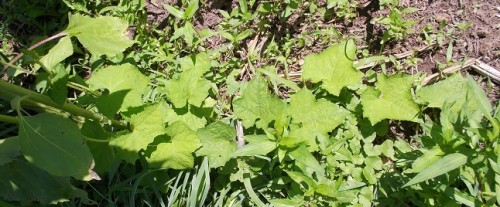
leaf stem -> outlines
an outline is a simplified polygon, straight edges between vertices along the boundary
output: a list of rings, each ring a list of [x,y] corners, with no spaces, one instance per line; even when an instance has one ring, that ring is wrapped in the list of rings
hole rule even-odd
[[[19,119],[16,117],[4,115],[0,115],[0,122],[4,122],[9,123],[17,124],[19,123]]]
[[[29,51],[30,51],[48,42],[53,40],[67,35],[67,33],[63,31],[60,32],[52,36],[46,38],[36,43],[27,49]],[[5,71],[10,67],[18,60],[25,55],[23,54],[25,53],[20,53],[16,55],[11,61],[4,65],[2,72],[1,73],[3,77],[5,75]]]
[[[0,94],[5,94],[9,96],[15,95],[23,97],[24,96],[29,96],[28,100],[40,104],[53,107],[70,113],[74,115],[83,117],[99,121],[108,121],[114,126],[121,129],[127,129],[128,127],[126,123],[116,120],[107,119],[107,118],[100,114],[92,112],[70,103],[58,104],[53,101],[48,97],[44,95],[40,94],[13,84],[11,84],[3,80],[0,80]]]

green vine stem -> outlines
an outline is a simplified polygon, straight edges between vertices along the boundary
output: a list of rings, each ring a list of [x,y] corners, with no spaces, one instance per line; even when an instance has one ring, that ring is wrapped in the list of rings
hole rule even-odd
[[[30,105],[37,105],[43,107],[41,104],[59,109],[67,112],[74,115],[83,117],[94,120],[101,121],[108,121],[114,126],[121,129],[127,129],[128,127],[126,123],[116,120],[107,119],[107,118],[100,114],[92,112],[70,103],[58,104],[53,101],[48,97],[44,95],[37,93],[13,84],[11,84],[3,80],[0,80],[0,95],[3,95],[12,98],[13,95],[18,96],[28,96],[28,100],[23,100],[23,102],[28,101]]]
[[[9,116],[3,115],[0,114],[0,122],[10,123],[15,124],[19,124],[19,119],[16,117]]]

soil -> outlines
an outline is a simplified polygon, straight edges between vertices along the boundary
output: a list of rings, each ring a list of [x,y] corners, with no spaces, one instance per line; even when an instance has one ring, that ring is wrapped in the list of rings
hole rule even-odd
[[[438,29],[440,22],[445,22],[444,31],[459,23],[471,23],[470,27],[464,31],[455,28],[452,34],[444,44],[431,47],[412,56],[419,58],[417,65],[403,65],[411,73],[421,72],[428,74],[437,73],[445,67],[453,64],[446,65],[446,57],[449,40],[453,45],[452,62],[460,62],[470,58],[479,59],[498,70],[500,66],[500,35],[498,35],[500,27],[500,0],[418,0],[400,0],[400,6],[418,8],[416,12],[405,16],[405,19],[412,19],[418,22],[413,27],[415,32],[402,40],[387,44],[382,50],[379,41],[384,28],[379,25],[372,25],[372,19],[387,15],[390,11],[380,8],[379,1],[361,0],[356,11],[358,16],[351,21],[339,21],[334,18],[316,15],[305,18],[301,7],[293,13],[284,23],[272,18],[268,21],[275,21],[270,31],[274,31],[275,42],[288,35],[294,38],[298,38],[305,32],[313,31],[318,28],[324,28],[333,27],[343,34],[347,34],[354,37],[367,37],[358,39],[357,45],[361,49],[367,49],[374,55],[379,53],[395,55],[419,49],[426,46],[423,35],[420,31],[429,24]],[[229,12],[236,7],[238,0],[214,0],[200,6],[199,14],[194,21],[196,30],[208,29],[215,30],[223,18],[218,10],[224,10]],[[289,70],[293,72],[300,72],[300,66],[304,57],[309,54],[321,51],[329,45],[329,41],[322,41],[315,39],[304,47],[293,47],[289,57],[290,61]],[[165,3],[176,4],[177,0],[157,0],[156,4],[148,0],[146,8],[151,17],[150,22],[162,22],[168,14],[160,4]],[[500,91],[499,84],[489,84],[483,80],[484,89],[487,89],[490,100],[495,103],[500,97]],[[205,43],[207,48],[211,49],[219,47],[228,42],[223,38],[217,35],[208,39]],[[481,78],[486,79],[472,70],[468,70],[476,79]],[[248,37],[246,44],[251,41],[256,37]],[[325,1],[320,1],[319,6],[325,6]]]

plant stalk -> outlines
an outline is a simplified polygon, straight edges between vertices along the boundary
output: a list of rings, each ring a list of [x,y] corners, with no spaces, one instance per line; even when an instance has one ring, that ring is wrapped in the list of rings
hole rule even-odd
[[[10,123],[15,124],[19,124],[19,119],[16,117],[9,116],[5,115],[1,115],[0,113],[0,122]]]
[[[123,129],[127,129],[128,127],[126,123],[116,120],[112,120],[107,118],[100,114],[92,112],[70,103],[58,104],[53,101],[48,97],[44,95],[40,94],[13,84],[11,84],[3,80],[0,80],[0,92],[6,93],[11,95],[24,96],[29,96],[28,101],[37,103],[53,107],[70,113],[74,115],[83,117],[94,120],[100,121],[108,121],[115,127]]]

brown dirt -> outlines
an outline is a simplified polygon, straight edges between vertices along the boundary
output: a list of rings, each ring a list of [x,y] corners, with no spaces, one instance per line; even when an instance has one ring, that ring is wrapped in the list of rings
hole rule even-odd
[[[416,65],[411,65],[403,63],[402,67],[410,73],[422,72],[428,74],[436,73],[446,67],[470,58],[476,58],[500,70],[500,35],[498,35],[500,27],[500,0],[400,0],[400,6],[418,8],[417,12],[405,16],[405,19],[412,19],[418,22],[413,28],[415,32],[402,40],[389,43],[381,51],[380,40],[384,27],[377,24],[371,24],[374,18],[386,16],[390,11],[379,6],[377,0],[359,0],[359,5],[356,11],[358,16],[351,20],[343,20],[335,17],[335,10],[330,11],[331,16],[322,16],[318,14],[306,17],[302,15],[308,8],[299,8],[284,22],[279,22],[276,17],[270,17],[266,20],[271,21],[273,28],[269,31],[276,42],[283,41],[286,36],[293,39],[306,37],[304,47],[292,46],[289,58],[289,68],[290,72],[300,71],[303,58],[310,53],[320,52],[330,44],[334,39],[325,39],[320,36],[303,35],[321,29],[334,28],[345,36],[357,37],[357,44],[359,49],[366,49],[373,55],[381,54],[392,55],[415,50],[426,46],[422,30],[425,26],[430,25],[437,29],[440,22],[446,21],[444,31],[454,28],[453,32],[447,36],[443,45],[434,46],[429,49],[411,56],[419,59]],[[201,5],[194,23],[197,30],[207,29],[216,30],[223,18],[218,10],[230,11],[238,5],[238,0],[213,0]],[[169,13],[162,8],[162,3],[177,4],[178,0],[148,0],[146,6],[150,22],[162,22]],[[205,46],[209,49],[217,48],[228,42],[218,35],[205,40]],[[494,83],[489,90],[489,96],[492,101],[500,99],[500,87]],[[453,47],[453,54],[451,63],[446,63],[447,46],[451,40]],[[471,23],[470,27],[463,32],[454,26],[460,23]],[[326,7],[326,1],[319,1],[318,7]],[[252,36],[246,39],[246,45],[256,37]],[[256,65],[266,64],[275,65],[275,62],[263,63],[258,62]],[[477,78],[481,78],[472,70],[468,71]],[[283,64],[277,64],[278,68],[283,69]],[[260,22],[254,21],[252,26],[256,26]],[[441,68],[437,66],[441,63]]]

